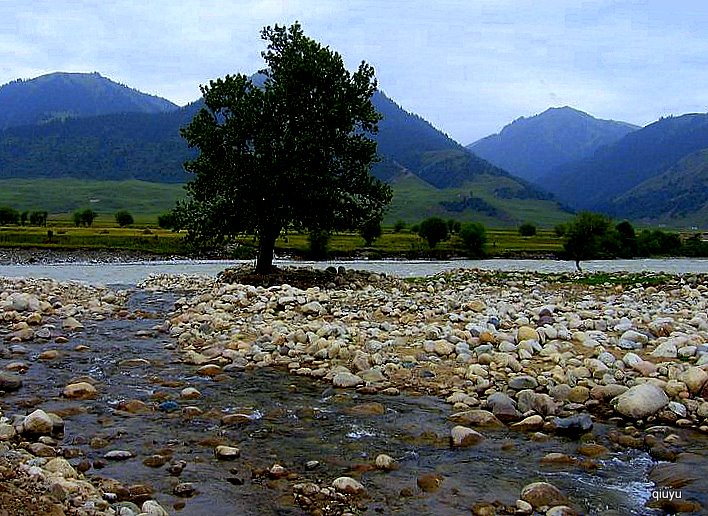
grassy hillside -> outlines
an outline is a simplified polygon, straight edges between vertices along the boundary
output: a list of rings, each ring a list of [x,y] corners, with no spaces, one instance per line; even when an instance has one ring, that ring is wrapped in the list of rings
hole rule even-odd
[[[612,201],[612,210],[634,220],[643,220],[656,223],[660,222],[677,227],[684,226],[694,226],[704,229],[708,221],[708,149],[703,149],[684,158],[667,171],[644,182]],[[658,219],[656,213],[662,214]]]
[[[393,181],[394,198],[384,223],[392,224],[399,220],[416,223],[430,216],[480,222],[489,227],[516,227],[521,223],[529,221],[541,226],[551,227],[568,219],[570,215],[559,210],[557,204],[552,201],[533,199],[503,199],[494,193],[501,188],[512,190],[519,185],[509,177],[481,175],[459,187],[443,189],[437,189],[413,174],[403,174]],[[170,210],[178,200],[184,198],[186,193],[182,185],[146,182],[134,180],[124,181],[92,181],[65,178],[61,179],[12,179],[0,180],[0,206],[8,206],[20,211],[47,211],[51,214],[69,214],[78,209],[89,207],[100,214],[97,224],[113,219],[113,214],[119,210],[127,210],[133,214],[137,221],[154,222],[157,216]],[[497,212],[481,211],[463,207],[461,201],[470,197],[470,193],[484,207],[486,203]]]
[[[479,222],[488,227],[516,227],[522,223],[529,222],[545,227],[552,227],[571,218],[571,214],[561,210],[556,202],[550,200],[527,198],[514,198],[514,195],[523,195],[524,190],[518,190],[519,184],[515,179],[505,176],[482,174],[458,187],[437,189],[412,173],[396,178],[391,184],[394,194],[391,206],[385,218],[385,223],[392,224],[399,220],[414,223],[431,216],[467,221]],[[499,191],[509,192],[506,199],[499,196]]]
[[[181,185],[175,184],[153,183],[135,180],[123,181],[92,181],[64,178],[62,179],[12,179],[0,180],[0,206],[8,206],[20,211],[47,211],[52,214],[70,213],[78,209],[89,207],[100,214],[112,214],[119,210],[129,210],[133,215],[153,218],[171,209],[179,199],[183,198],[186,193]]]

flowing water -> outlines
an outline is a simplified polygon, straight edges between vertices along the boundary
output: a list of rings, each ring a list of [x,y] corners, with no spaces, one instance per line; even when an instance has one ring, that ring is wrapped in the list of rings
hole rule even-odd
[[[11,277],[45,277],[63,281],[70,280],[81,281],[91,284],[136,284],[154,273],[216,275],[227,267],[252,262],[246,261],[173,260],[129,263],[76,263],[9,265],[0,265],[0,276]],[[571,272],[575,270],[573,262],[554,260],[530,260],[491,259],[485,260],[417,261],[370,260],[315,262],[276,260],[276,266],[295,265],[323,268],[333,265],[384,273],[401,277],[417,277],[431,275],[456,268],[476,268],[490,270],[552,272]],[[620,272],[708,273],[708,259],[675,258],[669,259],[603,260],[582,262],[583,270],[590,272]]]
[[[577,456],[578,441],[558,437],[545,442],[532,441],[529,434],[500,430],[482,430],[488,439],[471,448],[451,449],[448,444],[450,406],[433,397],[368,395],[334,389],[326,384],[287,375],[283,370],[230,371],[214,379],[196,376],[196,367],[180,363],[169,337],[151,330],[172,306],[173,294],[135,291],[128,308],[141,314],[138,318],[85,322],[86,329],[66,344],[59,359],[47,363],[37,360],[38,353],[57,344],[28,344],[25,357],[11,356],[6,348],[0,356],[0,368],[19,357],[30,363],[21,391],[0,398],[5,413],[28,413],[33,405],[64,415],[66,424],[62,446],[77,455],[72,463],[84,458],[104,468],[87,470],[87,475],[111,476],[126,485],[147,483],[154,491],[153,496],[171,511],[192,515],[285,515],[306,514],[292,500],[292,483],[306,481],[327,484],[340,475],[353,474],[367,487],[368,496],[361,501],[370,513],[455,515],[468,514],[473,503],[498,500],[513,505],[525,483],[547,479],[569,495],[574,506],[588,514],[655,514],[644,507],[652,487],[646,476],[654,462],[644,452],[615,450],[597,461],[597,468],[583,466],[543,467],[538,462],[549,451]],[[67,400],[60,396],[64,385],[83,374],[98,380],[99,398],[88,401]],[[179,478],[168,473],[169,463],[156,469],[143,465],[143,459],[157,453],[187,463]],[[416,478],[429,472],[443,475],[439,490],[428,493],[416,489]],[[242,456],[234,461],[217,461],[212,450],[217,443],[239,446]],[[369,469],[379,452],[395,457],[401,467],[389,473]],[[193,482],[198,494],[186,499],[172,495],[176,482]],[[274,479],[263,473],[276,462],[298,477]],[[142,400],[150,410],[132,415],[121,410],[126,400]],[[136,456],[125,461],[101,460],[108,450],[129,450]],[[201,399],[186,401],[178,399],[181,388],[195,386],[202,394]],[[219,421],[224,414],[246,414],[238,426],[222,426]],[[605,436],[611,426],[595,424],[594,440],[611,448]],[[182,410],[188,405],[199,406],[203,414],[188,418]],[[380,403],[384,408],[383,414],[361,409],[363,404]],[[75,351],[76,344],[86,344],[91,351]],[[706,506],[705,493],[691,493]],[[693,450],[705,454],[704,440]],[[318,467],[307,466],[308,461],[319,461]]]

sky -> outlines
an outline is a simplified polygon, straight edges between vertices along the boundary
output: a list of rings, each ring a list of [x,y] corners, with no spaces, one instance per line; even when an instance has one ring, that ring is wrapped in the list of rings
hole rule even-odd
[[[340,53],[351,71],[363,60],[375,67],[380,89],[408,111],[416,113],[464,145],[495,132],[518,117],[535,115],[551,107],[570,106],[598,117],[645,125],[663,116],[708,111],[708,3],[703,0],[348,0],[0,0],[0,84],[54,72],[97,72],[113,80],[183,105],[200,97],[199,85],[227,74],[251,74],[263,67],[260,31],[265,25],[301,23],[306,35]]]

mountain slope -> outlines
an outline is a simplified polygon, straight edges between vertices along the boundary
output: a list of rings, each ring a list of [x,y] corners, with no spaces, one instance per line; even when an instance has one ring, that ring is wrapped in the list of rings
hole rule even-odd
[[[598,149],[592,157],[559,167],[538,181],[555,194],[559,199],[575,208],[602,211],[610,210],[613,205],[612,201],[647,180],[666,172],[680,160],[692,153],[708,147],[708,114],[687,114],[682,116],[665,118],[629,134],[614,144]],[[615,202],[616,215],[622,215],[622,206]],[[661,217],[657,210],[654,218]]]
[[[54,121],[46,124],[16,127],[0,132],[0,179],[15,178],[70,178],[108,180],[120,180],[133,179],[156,182],[175,183],[185,182],[188,178],[182,167],[184,161],[190,157],[191,152],[179,134],[179,129],[190,121],[202,104],[196,103],[165,113],[125,113]]]
[[[610,208],[613,213],[620,213],[623,217],[638,220],[660,221],[674,225],[680,221],[687,225],[705,226],[708,216],[708,149],[703,149],[685,157],[665,172],[647,180],[616,198],[612,202]]]
[[[116,83],[96,73],[68,73],[58,72],[27,80],[19,80],[11,82],[0,87],[0,129],[17,126],[43,123],[57,119],[95,116],[116,113],[158,113],[177,109],[176,105],[165,99],[149,95]]]
[[[597,119],[581,111],[568,107],[549,109],[538,115],[528,118],[521,118],[504,127],[500,133],[488,136],[467,146],[475,154],[521,178],[532,181],[560,165],[587,157],[600,147],[611,144],[638,128],[628,123]]]
[[[395,203],[408,221],[413,221],[428,214],[471,220],[484,219],[509,226],[525,220],[530,212],[541,217],[535,222],[551,224],[567,216],[550,195],[479,158],[421,118],[405,111],[382,93],[376,92],[373,99],[375,107],[384,116],[376,136],[381,161],[374,166],[374,175],[393,185],[397,196]],[[203,104],[201,100],[185,107],[162,113],[123,113],[81,118],[57,119],[43,124],[12,127],[0,132],[0,179],[61,178],[120,181],[135,180],[168,183],[182,183],[192,178],[183,169],[183,163],[194,155],[179,134],[179,129],[187,124]],[[419,215],[413,216],[412,206]],[[392,208],[390,217],[397,216]]]

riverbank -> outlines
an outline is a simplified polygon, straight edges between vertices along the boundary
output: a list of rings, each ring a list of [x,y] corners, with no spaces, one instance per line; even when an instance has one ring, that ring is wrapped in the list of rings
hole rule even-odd
[[[570,443],[571,452],[546,454],[536,467],[603,472],[603,458],[619,449],[640,449],[658,461],[648,478],[659,488],[681,489],[682,498],[647,500],[667,511],[702,512],[706,507],[705,435],[708,431],[708,372],[708,276],[699,274],[664,276],[655,281],[628,282],[605,276],[597,285],[572,275],[458,270],[409,282],[382,274],[344,274],[312,289],[283,285],[264,287],[223,282],[215,278],[157,275],[138,286],[148,292],[182,292],[171,313],[140,336],[149,341],[162,334],[186,370],[207,382],[225,382],[244,371],[272,369],[362,396],[393,397],[407,392],[445,399],[450,407],[446,433],[428,437],[451,451],[478,447],[503,432],[517,433],[531,444],[545,441]],[[81,347],[82,321],[146,316],[141,307],[126,310],[126,293],[39,280],[4,281],[0,300],[3,334],[9,347],[2,355],[6,391],[22,370],[61,360],[63,346]],[[287,482],[290,500],[309,514],[324,514],[325,505],[339,508],[331,514],[356,513],[367,506],[368,475],[410,467],[391,449],[343,480],[320,470],[315,476],[303,471],[265,472]],[[94,478],[95,493],[84,495],[67,486],[63,500],[56,499],[47,465],[45,445],[59,455],[60,443],[27,430],[25,414],[8,414],[1,431],[9,451],[24,450],[22,463],[39,467],[51,499],[70,513],[70,506],[112,511]],[[499,499],[479,500],[473,514],[530,514],[554,506],[571,506],[552,514],[588,513],[588,502],[548,485],[533,485],[538,478],[530,474],[525,485]],[[123,404],[121,411],[159,410],[166,398],[188,418],[207,417],[199,389],[181,384],[171,397]],[[91,399],[110,389],[103,378],[89,375],[57,388],[65,400]],[[442,473],[425,475],[416,478],[410,496],[428,496],[453,479]],[[248,410],[209,416],[223,429],[258,418],[258,406]],[[364,398],[356,410],[373,417],[386,411],[386,402],[366,403]],[[214,454],[238,454],[239,442],[215,442]],[[91,478],[92,466],[68,455],[69,466]],[[147,501],[145,494],[129,495],[124,500]],[[596,431],[600,423],[612,425],[607,434]],[[40,399],[31,409],[43,407]],[[135,365],[145,358],[134,356]]]

